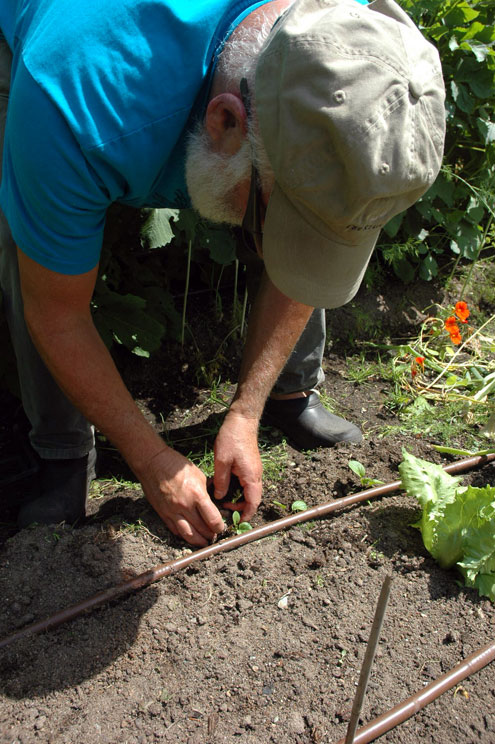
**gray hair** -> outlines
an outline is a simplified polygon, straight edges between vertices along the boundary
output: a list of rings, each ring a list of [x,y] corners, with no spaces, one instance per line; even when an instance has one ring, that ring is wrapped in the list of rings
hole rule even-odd
[[[257,59],[266,42],[272,26],[278,14],[273,12],[263,14],[261,24],[257,23],[255,28],[245,28],[241,25],[226,43],[219,57],[216,74],[224,91],[239,95],[241,78],[246,78],[251,96],[247,126],[247,136],[236,154],[232,155],[216,152],[212,146],[203,122],[199,122],[188,138],[186,158],[186,180],[193,207],[204,217],[218,223],[241,225],[243,216],[236,197],[240,184],[249,180],[253,162],[257,168],[262,189],[268,191],[273,187],[274,177],[259,131],[253,96]]]
[[[273,25],[280,14],[268,5],[263,10],[260,23],[253,27],[239,27],[234,35],[226,43],[218,59],[217,71],[227,92],[238,93],[241,79],[245,78],[248,84],[251,107],[250,115],[248,122],[248,137],[252,149],[254,162],[259,173],[262,187],[267,189],[273,186],[274,179],[273,172],[260,135],[258,121],[256,114],[254,96],[256,67],[259,55],[265,46]]]

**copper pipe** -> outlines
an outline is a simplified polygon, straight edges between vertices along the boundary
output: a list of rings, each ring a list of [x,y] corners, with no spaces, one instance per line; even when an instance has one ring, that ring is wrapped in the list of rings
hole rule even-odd
[[[365,500],[388,494],[399,489],[402,481],[395,481],[388,484],[378,486],[310,508],[304,512],[299,512],[268,523],[244,533],[229,538],[197,550],[181,558],[153,567],[133,578],[96,594],[91,597],[21,629],[0,640],[0,649],[15,641],[34,633],[46,631],[124,595],[160,580],[186,567],[192,563],[212,556],[218,553],[231,550],[298,523],[322,517],[332,512]],[[485,464],[495,459],[495,454],[469,457],[444,466],[447,473],[458,473]]]
[[[493,642],[473,653],[451,670],[423,688],[413,695],[357,731],[352,744],[368,744],[409,718],[434,700],[470,675],[478,671],[495,659],[495,642]],[[340,739],[336,744],[345,744],[345,739]]]

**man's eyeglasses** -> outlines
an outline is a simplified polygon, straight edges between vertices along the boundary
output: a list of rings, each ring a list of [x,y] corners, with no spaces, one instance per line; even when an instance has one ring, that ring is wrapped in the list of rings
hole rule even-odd
[[[262,223],[264,216],[264,207],[261,189],[259,183],[258,172],[253,162],[251,173],[251,182],[247,206],[241,226],[243,241],[247,249],[256,253],[261,259],[263,255],[262,248]],[[247,80],[243,77],[240,83],[240,94],[249,119],[251,111],[248,89]]]

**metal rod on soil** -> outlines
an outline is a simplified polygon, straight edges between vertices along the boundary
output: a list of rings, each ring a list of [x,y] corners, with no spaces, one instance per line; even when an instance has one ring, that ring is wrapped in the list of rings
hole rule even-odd
[[[368,744],[409,718],[434,700],[470,675],[478,671],[495,659],[495,642],[492,642],[472,654],[445,674],[435,680],[411,696],[358,730],[352,744]],[[346,744],[345,739],[340,739],[336,744]]]
[[[96,594],[87,599],[21,629],[0,640],[0,650],[13,642],[32,634],[47,631],[100,606],[162,579],[186,567],[194,562],[208,558],[218,553],[231,550],[296,524],[325,516],[335,511],[360,502],[388,494],[399,489],[402,482],[398,480],[387,484],[378,486],[313,507],[306,511],[287,516],[243,533],[202,548],[181,558],[153,567],[133,578]],[[495,459],[495,453],[486,455],[469,457],[444,466],[444,470],[449,473],[458,473],[487,463]]]
[[[382,626],[390,594],[391,580],[391,576],[387,575],[384,580],[379,596],[370,634],[354,700],[345,740],[345,744],[353,744],[355,741],[355,734],[366,692],[371,671]]]

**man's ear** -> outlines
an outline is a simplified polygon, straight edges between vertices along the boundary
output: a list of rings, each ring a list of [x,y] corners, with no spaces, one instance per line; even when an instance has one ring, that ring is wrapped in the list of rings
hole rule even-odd
[[[232,93],[221,93],[210,100],[206,110],[205,123],[206,129],[216,150],[229,154],[234,154],[239,148],[247,133],[247,114],[241,99]]]

